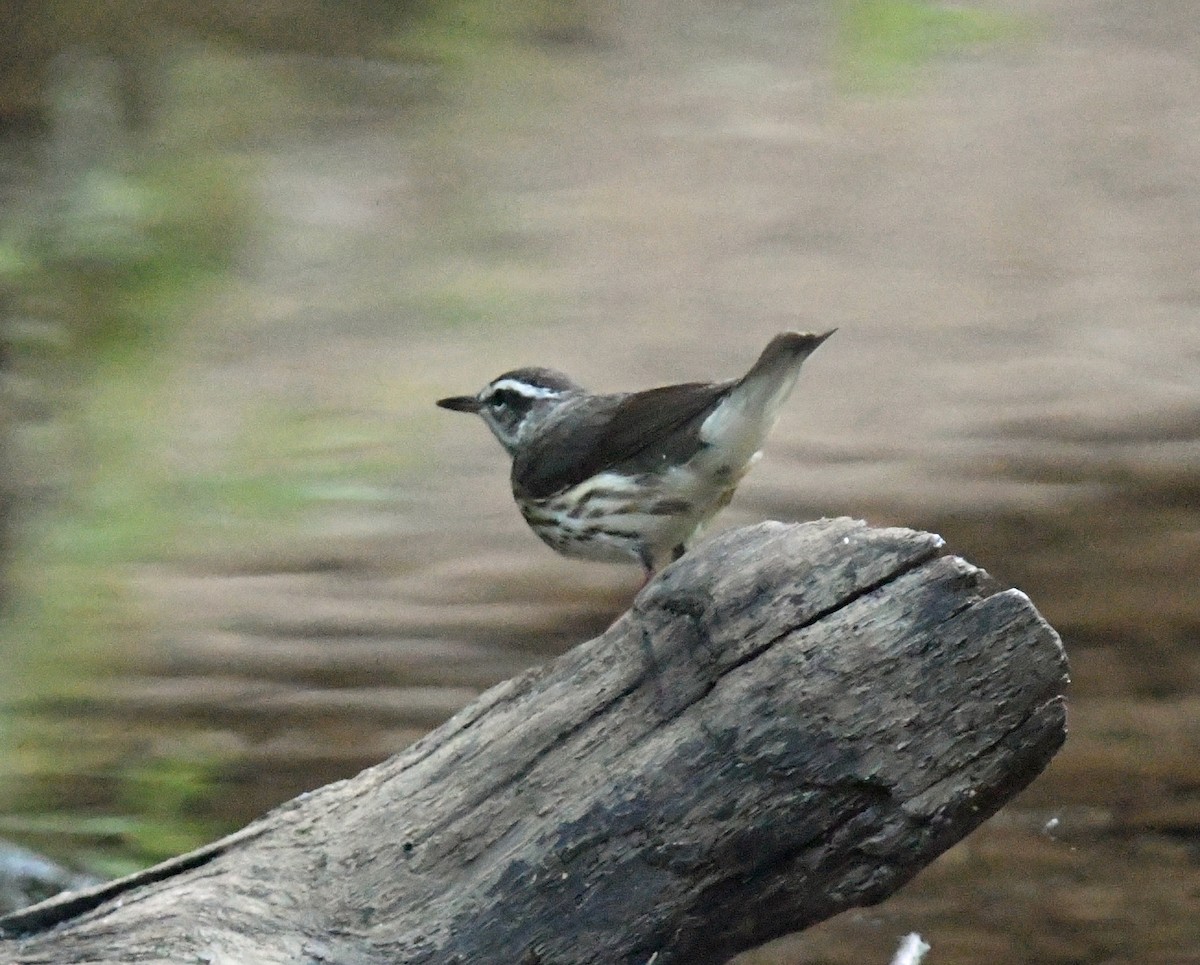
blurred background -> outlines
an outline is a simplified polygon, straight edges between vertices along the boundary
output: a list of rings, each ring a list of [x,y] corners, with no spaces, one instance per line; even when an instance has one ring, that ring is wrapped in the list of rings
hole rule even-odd
[[[516,364],[553,364],[602,391],[740,374],[780,329],[841,329],[812,359],[765,453],[719,524],[843,515],[940,531],[954,550],[1028,593],[1065,640],[1072,663],[1071,739],[1028,792],[891,899],[742,957],[742,965],[884,962],[911,929],[932,943],[931,963],[1200,963],[1200,101],[1200,42],[1193,0],[1132,4],[1108,0],[780,0],[288,2],[0,2],[8,49],[0,68],[0,562],[0,835],[93,876],[123,873],[205,842],[297,794],[393,754],[491,684],[601,631],[633,598],[639,571],[559,559],[527,531],[507,491],[507,460],[481,424],[432,407]]]

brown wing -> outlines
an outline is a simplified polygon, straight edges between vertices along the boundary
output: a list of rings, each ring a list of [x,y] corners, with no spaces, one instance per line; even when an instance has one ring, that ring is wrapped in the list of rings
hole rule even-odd
[[[652,471],[686,460],[703,446],[698,434],[701,423],[736,382],[694,383],[666,386],[633,394],[584,398],[563,413],[562,420],[549,427],[514,458],[512,478],[514,493],[521,498],[543,498],[557,494],[598,473],[609,470],[636,473]]]

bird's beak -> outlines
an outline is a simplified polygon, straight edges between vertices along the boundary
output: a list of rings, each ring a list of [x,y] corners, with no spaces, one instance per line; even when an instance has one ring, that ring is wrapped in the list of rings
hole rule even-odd
[[[441,399],[437,401],[436,405],[442,408],[457,412],[476,413],[480,410],[481,405],[477,398],[473,396],[459,396]]]

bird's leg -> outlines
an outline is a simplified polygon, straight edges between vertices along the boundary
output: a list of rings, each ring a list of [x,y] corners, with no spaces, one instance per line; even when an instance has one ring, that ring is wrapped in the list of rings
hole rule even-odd
[[[666,696],[663,686],[660,667],[654,653],[648,632],[643,628],[641,634],[641,644],[649,675],[653,678],[656,696],[660,705],[665,704]],[[644,545],[638,548],[638,557],[644,568],[644,579],[639,589],[639,593],[650,582],[655,573],[653,552]]]
[[[647,586],[653,577],[655,571],[653,553],[645,546],[640,546],[637,553],[638,558],[642,565],[644,570],[644,577],[642,582],[638,588],[638,593]]]

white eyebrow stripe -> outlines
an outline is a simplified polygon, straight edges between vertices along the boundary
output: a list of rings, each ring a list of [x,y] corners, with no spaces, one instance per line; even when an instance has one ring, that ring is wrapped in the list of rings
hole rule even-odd
[[[536,386],[513,379],[504,379],[490,385],[487,395],[490,396],[501,390],[509,390],[527,398],[538,399],[556,397],[562,395],[563,391],[540,386]]]

